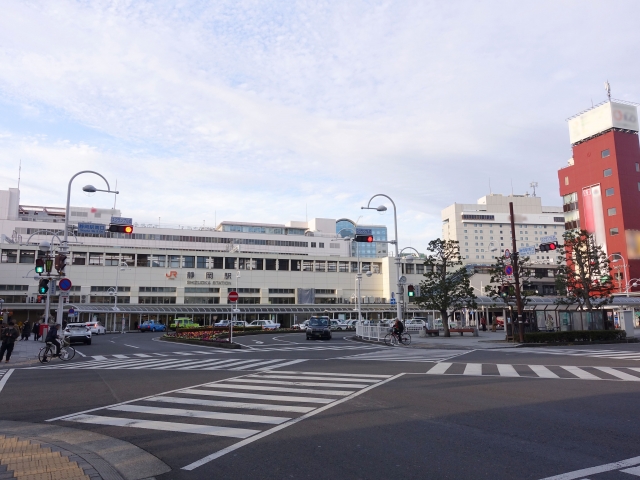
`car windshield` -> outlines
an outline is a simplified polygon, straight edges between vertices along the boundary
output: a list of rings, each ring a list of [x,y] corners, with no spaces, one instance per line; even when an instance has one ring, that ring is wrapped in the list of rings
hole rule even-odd
[[[312,326],[327,326],[328,324],[328,320],[326,319],[311,319],[309,323]]]

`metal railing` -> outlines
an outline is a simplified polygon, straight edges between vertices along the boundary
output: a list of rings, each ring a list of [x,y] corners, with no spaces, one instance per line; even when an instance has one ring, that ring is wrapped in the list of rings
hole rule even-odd
[[[356,336],[360,337],[367,340],[384,341],[384,337],[391,331],[391,327],[384,325],[370,325],[356,324]],[[404,330],[410,333],[419,333],[424,327],[420,325],[406,325]]]

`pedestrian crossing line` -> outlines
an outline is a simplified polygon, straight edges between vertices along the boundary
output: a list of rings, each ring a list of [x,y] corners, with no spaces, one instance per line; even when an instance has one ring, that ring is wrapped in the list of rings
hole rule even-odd
[[[587,367],[565,366],[549,366],[518,364],[514,365],[508,364],[472,364],[442,362],[438,363],[434,362],[434,366],[424,373],[431,375],[464,376],[485,376],[519,378],[536,378],[570,380],[627,381],[640,382],[640,375],[636,375],[631,372],[640,372],[640,368],[630,367],[605,367],[593,366]]]
[[[385,379],[390,377],[387,375],[361,374],[332,373],[309,372],[287,371],[279,371],[278,374],[294,374],[305,375],[303,374],[311,375],[324,376],[343,377],[347,378],[352,377],[361,377],[365,378]]]
[[[590,349],[545,348],[527,347],[523,348],[517,348],[509,351],[515,353],[532,353],[550,355],[575,356],[581,356],[595,358],[608,358],[624,360],[633,360],[640,361],[640,352],[629,351]]]
[[[468,350],[424,349],[410,349],[394,348],[392,349],[386,348],[379,351],[341,357],[338,359],[353,360],[380,361],[413,362],[434,362],[443,361],[472,352]]]
[[[6,370],[0,370],[0,392],[2,391],[4,387],[12,373],[13,373],[14,369],[10,369]]]
[[[110,417],[91,415],[79,415],[73,418],[73,422],[88,424],[94,424],[112,426],[128,427],[186,433],[195,433],[205,435],[210,435],[239,438],[246,438],[260,432],[259,430],[244,429],[228,427],[222,427],[174,422],[155,421],[147,420],[139,420],[132,418]]]
[[[181,416],[193,418],[201,418],[221,420],[240,421],[255,423],[278,424],[282,423],[290,419],[290,417],[281,417],[243,414],[233,414],[229,413],[182,409],[131,405],[122,405],[107,409],[111,411],[116,411],[131,412],[158,415],[175,416]]]
[[[379,381],[379,379],[375,379],[367,378],[369,379],[348,377],[346,378],[330,377],[330,378],[319,376],[310,376],[316,374],[311,372],[308,376],[302,375],[279,375],[283,371],[279,371],[274,374],[263,375],[259,377],[252,375],[242,378],[258,378],[281,379],[313,380],[329,380],[336,382],[345,382],[352,381],[364,383],[368,382],[373,383]]]
[[[146,354],[142,354],[138,353],[140,354],[133,354],[133,356],[141,358],[151,358],[151,355]]]
[[[276,411],[303,413],[308,413],[316,407],[294,406],[275,404],[266,404],[242,402],[232,402],[213,400],[209,400],[192,398],[161,396],[148,398],[144,401],[155,402],[163,402],[167,403],[191,405],[208,406],[223,408],[227,408]]]
[[[80,369],[89,370],[93,369],[106,370],[133,370],[140,369],[163,370],[192,370],[203,371],[224,370],[253,371],[266,372],[307,361],[307,359],[268,359],[212,358],[204,359],[170,358],[158,359],[160,358],[142,359],[138,358],[114,361],[106,360],[101,361],[97,360],[82,362],[59,363],[25,368],[30,369],[46,368],[65,369]]]
[[[279,374],[292,380],[272,380],[269,372],[260,372],[193,386],[83,411],[47,420],[51,422],[59,421],[117,428],[137,429],[200,435],[198,441],[202,446],[211,443],[213,453],[182,468],[190,470],[320,412],[349,400],[400,376],[367,376],[371,382],[357,383],[345,375],[323,372],[308,373],[298,371]],[[320,380],[296,382],[294,377],[320,378]],[[333,379],[337,376],[350,382],[338,383]]]

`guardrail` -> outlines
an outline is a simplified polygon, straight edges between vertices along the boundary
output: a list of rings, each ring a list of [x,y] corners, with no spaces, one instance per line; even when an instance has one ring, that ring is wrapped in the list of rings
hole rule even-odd
[[[360,337],[367,340],[383,341],[385,336],[391,331],[391,327],[382,325],[366,325],[356,324],[356,336]],[[405,331],[412,333],[418,333],[424,327],[420,325],[405,325]]]

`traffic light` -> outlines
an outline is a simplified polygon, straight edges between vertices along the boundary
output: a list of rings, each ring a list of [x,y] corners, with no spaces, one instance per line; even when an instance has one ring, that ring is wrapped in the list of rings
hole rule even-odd
[[[56,255],[55,260],[55,268],[58,273],[58,274],[63,275],[64,273],[64,269],[66,265],[66,262],[67,256],[61,253]]]
[[[45,271],[49,274],[51,273],[53,265],[53,259],[49,256],[47,256],[44,261],[45,269]]]
[[[49,280],[47,279],[42,279],[39,281],[39,285],[38,292],[39,294],[43,295],[47,293],[49,289]]]
[[[553,251],[557,249],[558,247],[558,243],[556,240],[555,242],[547,243],[540,244],[539,247],[540,252],[544,252]]]
[[[131,225],[109,224],[109,232],[132,234],[133,232],[133,226]]]
[[[355,241],[358,242],[372,243],[374,241],[372,235],[356,235],[355,237]]]
[[[37,260],[36,258],[36,263],[35,272],[39,274],[40,275],[44,272],[45,264],[44,266],[44,261],[42,258],[38,258]]]
[[[408,297],[414,297],[415,295],[415,289],[413,285],[408,285],[407,289],[408,295]]]
[[[501,285],[499,292],[501,297],[504,299],[508,298],[510,291],[510,289],[508,285],[503,285],[502,287]]]

